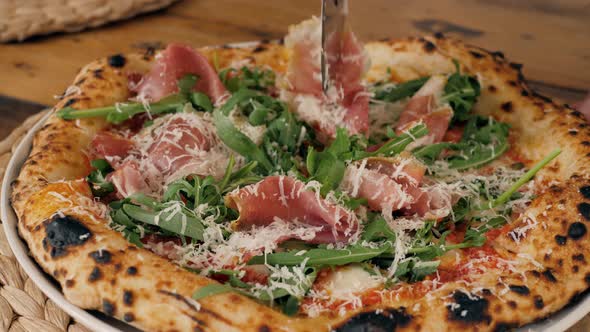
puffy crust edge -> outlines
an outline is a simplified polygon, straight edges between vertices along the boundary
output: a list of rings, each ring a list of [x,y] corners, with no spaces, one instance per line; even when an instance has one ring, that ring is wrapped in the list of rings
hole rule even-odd
[[[88,190],[77,180],[89,172],[88,158],[84,152],[93,134],[107,125],[101,120],[63,121],[52,116],[36,135],[31,153],[13,186],[12,203],[19,217],[19,229],[39,264],[59,281],[68,300],[84,308],[100,310],[148,330],[168,330],[188,327],[208,330],[281,328],[287,319],[294,330],[314,330],[320,323],[347,330],[346,321],[354,323],[360,313],[351,313],[345,317],[324,316],[313,319],[291,319],[255,302],[234,294],[222,294],[202,301],[201,311],[193,312],[188,300],[195,289],[212,281],[180,269],[168,261],[129,244],[116,232],[109,229],[89,202]],[[499,240],[497,246],[508,252],[525,252],[542,262],[546,259],[537,249],[544,246],[555,246],[557,235],[566,237],[573,223],[585,225],[588,217],[579,207],[589,199],[578,192],[587,185],[590,153],[590,130],[579,112],[532,91],[524,80],[520,65],[511,63],[499,52],[491,52],[438,35],[433,37],[383,41],[367,44],[366,48],[373,61],[369,76],[384,75],[387,66],[394,66],[393,78],[402,81],[429,74],[453,71],[452,58],[458,59],[466,71],[479,73],[483,86],[482,95],[476,106],[476,112],[488,114],[511,124],[516,134],[514,143],[520,153],[532,162],[537,161],[554,148],[561,145],[563,152],[555,164],[539,173],[546,183],[552,180],[561,181],[534,202],[532,209],[545,207],[556,199],[565,202],[566,209],[557,214],[537,215],[539,223],[549,226],[535,229],[517,245],[504,238]],[[490,330],[522,325],[546,317],[563,307],[573,298],[587,289],[590,270],[585,263],[588,235],[584,234],[575,241],[567,240],[568,246],[555,248],[547,265],[548,273],[532,267],[524,272],[533,276],[526,284],[530,294],[542,294],[547,297],[541,310],[530,310],[530,297],[512,300],[516,305],[500,300],[489,294],[477,295],[488,300],[486,307],[491,318],[480,321],[459,322],[451,320],[445,302],[420,310],[412,310],[421,299],[406,303],[406,308],[394,308],[379,314],[368,312],[379,308],[365,308],[365,315],[386,315],[398,330],[457,328],[472,330]],[[68,106],[80,108],[99,107],[126,100],[129,96],[126,73],[130,71],[144,72],[152,59],[153,52],[145,55],[116,56],[124,63],[113,61],[113,57],[94,62],[83,68],[73,83],[81,90],[63,98],[53,110]],[[43,241],[47,236],[47,226],[56,212],[69,206],[48,192],[59,192],[81,209],[70,214],[92,233],[93,237],[62,257],[51,258],[50,247],[43,247]],[[251,49],[206,48],[202,51],[212,59],[216,57],[222,67],[234,60],[249,58],[255,63],[269,65],[279,71],[284,70],[287,53],[280,44],[263,43]],[[90,253],[105,249],[111,253],[111,260],[107,267],[100,266]],[[98,266],[114,277],[109,280],[89,281]],[[464,287],[457,284],[448,284],[438,300]],[[130,266],[147,273],[128,276]],[[576,279],[570,282],[567,277],[575,267]],[[133,295],[132,307],[126,304],[129,292]],[[523,281],[514,273],[504,278]],[[153,290],[163,290],[171,293],[166,295]],[[490,283],[490,289],[500,286]],[[179,316],[176,312],[189,312]]]

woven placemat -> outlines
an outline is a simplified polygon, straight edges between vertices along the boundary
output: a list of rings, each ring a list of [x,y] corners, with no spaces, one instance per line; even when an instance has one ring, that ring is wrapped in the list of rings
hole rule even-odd
[[[179,0],[0,0],[0,42],[17,40],[21,41],[32,36],[64,31],[69,32],[79,31],[87,28],[99,26],[109,22],[128,18],[165,7]]]
[[[0,226],[0,332],[19,332],[23,331],[30,332],[84,332],[91,331],[79,323],[74,322],[71,318],[52,301],[45,296],[26,274],[17,262],[8,244],[3,228]],[[44,116],[48,111],[44,111],[28,118],[6,138],[0,142],[0,185],[8,163],[14,150],[32,126]],[[567,332],[590,332],[590,314],[574,326]]]

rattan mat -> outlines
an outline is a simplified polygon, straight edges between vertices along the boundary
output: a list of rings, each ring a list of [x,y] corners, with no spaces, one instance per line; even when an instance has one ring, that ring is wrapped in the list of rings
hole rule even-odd
[[[7,242],[4,230],[0,226],[0,332],[19,332],[23,331],[32,332],[79,332],[90,331],[82,325],[71,320],[69,316],[54,303],[46,297],[28,277],[18,264]],[[28,131],[48,111],[45,111],[30,117],[19,127],[14,130],[7,138],[0,142],[0,179],[3,179],[7,164],[15,148]],[[571,328],[567,332],[590,332],[590,314]]]
[[[165,7],[178,0],[0,0],[0,43],[15,40],[20,41],[35,35],[43,35],[63,31],[70,32],[79,31],[87,28],[96,27],[107,23],[132,17],[138,15]]]

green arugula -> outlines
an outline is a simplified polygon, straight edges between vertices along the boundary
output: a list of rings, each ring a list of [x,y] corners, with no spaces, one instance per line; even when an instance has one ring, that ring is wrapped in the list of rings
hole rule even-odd
[[[213,106],[210,100],[205,94],[198,92],[193,92],[192,89],[198,79],[197,75],[188,74],[178,81],[179,92],[168,96],[159,101],[145,105],[142,103],[133,102],[125,103],[118,103],[113,106],[89,109],[78,110],[71,107],[66,107],[56,112],[56,116],[65,120],[69,120],[98,117],[103,117],[109,122],[115,124],[119,124],[131,118],[135,115],[142,113],[148,113],[152,115],[180,112],[184,109],[185,104],[190,103],[196,110],[205,111],[212,111]]]
[[[103,197],[115,191],[115,189],[112,183],[106,180],[107,174],[113,172],[114,170],[106,160],[102,159],[91,160],[91,166],[95,169],[85,178],[88,182],[92,192],[95,197]]]
[[[391,248],[391,244],[385,244],[377,248],[371,248],[359,246],[352,246],[346,249],[331,249],[317,248],[304,251],[290,251],[280,252],[259,256],[255,256],[248,261],[247,265],[262,264],[279,265],[292,266],[299,265],[305,261],[307,266],[334,266],[343,265],[365,261],[378,256],[382,254]]]
[[[454,114],[451,122],[454,123],[465,121],[470,118],[470,112],[477,99],[480,94],[481,87],[476,77],[468,75],[461,75],[460,66],[457,60],[453,60],[457,71],[450,75],[444,88],[444,92],[441,102],[448,102],[454,111]]]
[[[450,168],[459,169],[478,168],[498,158],[508,150],[509,146],[508,136],[509,130],[509,126],[504,123],[496,121],[491,118],[486,118],[478,116],[471,116],[465,127],[461,141],[457,143],[444,142],[423,146],[413,151],[414,155],[427,164],[431,164],[438,159],[443,150],[447,150],[450,152],[442,159],[448,162]]]
[[[412,96],[427,82],[430,77],[427,76],[416,79],[393,85],[376,84],[373,88],[374,97],[372,98],[374,99],[387,102],[395,102]]]
[[[234,93],[241,89],[245,89],[256,90],[266,92],[270,88],[275,86],[276,75],[272,70],[255,67],[249,68],[245,66],[239,69],[229,68],[224,69],[219,72],[219,77],[226,88],[232,93]]]

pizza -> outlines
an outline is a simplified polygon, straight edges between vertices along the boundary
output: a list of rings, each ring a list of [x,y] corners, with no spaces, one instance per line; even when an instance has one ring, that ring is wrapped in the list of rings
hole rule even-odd
[[[590,218],[590,131],[581,113],[529,89],[518,64],[507,61],[501,52],[492,52],[440,35],[362,43],[348,30],[338,45],[341,55],[327,60],[331,80],[324,93],[320,80],[320,22],[314,18],[291,27],[287,36],[279,42],[261,42],[250,47],[208,47],[196,49],[178,43],[142,54],[114,55],[85,65],[55,107],[52,115],[35,136],[32,150],[13,185],[12,204],[19,218],[18,229],[38,264],[59,283],[67,300],[81,308],[97,310],[147,331],[440,331],[445,330],[504,331],[546,318],[582,297],[590,285],[590,239],[586,229]]]

